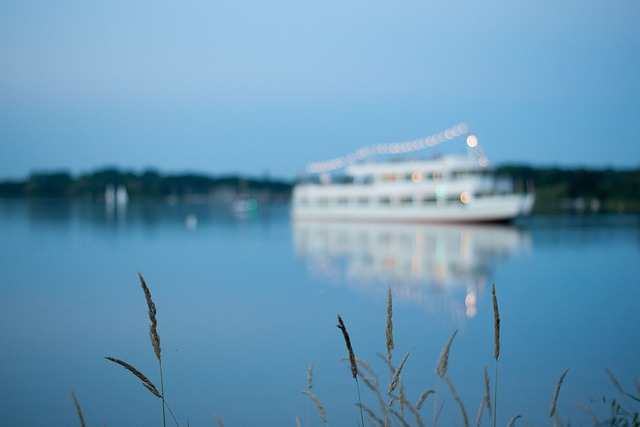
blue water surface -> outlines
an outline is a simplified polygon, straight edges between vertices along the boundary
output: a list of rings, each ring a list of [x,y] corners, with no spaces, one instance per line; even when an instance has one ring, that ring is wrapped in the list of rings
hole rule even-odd
[[[511,226],[445,226],[378,224],[291,223],[286,205],[261,206],[254,212],[235,212],[228,206],[143,203],[111,208],[95,202],[0,201],[0,426],[45,426],[80,425],[69,391],[75,392],[88,425],[133,426],[162,425],[162,405],[133,375],[103,357],[123,358],[160,386],[159,368],[150,341],[146,302],[137,275],[144,275],[156,304],[167,401],[181,426],[217,426],[214,413],[228,426],[295,426],[297,416],[303,425],[321,425],[315,405],[300,391],[308,389],[308,367],[312,364],[312,392],[322,401],[329,425],[358,425],[357,390],[348,366],[343,338],[336,326],[339,313],[347,325],[357,357],[367,360],[376,371],[385,400],[390,373],[379,354],[386,354],[385,339],[387,288],[393,292],[394,365],[409,352],[402,376],[405,397],[414,404],[424,390],[435,389],[420,412],[425,425],[433,425],[434,411],[439,411],[438,425],[463,425],[461,412],[446,384],[435,375],[437,360],[450,334],[458,330],[451,349],[447,373],[473,425],[484,391],[484,367],[495,387],[494,330],[491,285],[496,284],[501,320],[501,349],[498,364],[498,424],[503,425],[514,415],[522,415],[521,426],[550,424],[549,409],[558,377],[568,367],[556,409],[566,424],[589,425],[590,419],[575,403],[581,403],[603,418],[609,409],[601,397],[614,398],[638,411],[637,403],[621,397],[604,370],[609,369],[625,389],[638,395],[633,380],[640,379],[640,228],[637,216],[571,215],[528,218]],[[362,403],[380,414],[380,403],[361,380]],[[492,419],[484,412],[482,425],[492,425]],[[412,415],[406,415],[410,425],[417,425]]]

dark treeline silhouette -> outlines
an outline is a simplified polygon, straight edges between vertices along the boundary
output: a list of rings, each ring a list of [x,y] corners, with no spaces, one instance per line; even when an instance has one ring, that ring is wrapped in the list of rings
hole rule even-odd
[[[499,174],[517,177],[523,181],[535,183],[536,201],[535,211],[540,212],[562,210],[585,210],[615,212],[640,212],[640,168],[619,170],[609,168],[599,169],[546,167],[541,168],[519,165],[504,165],[497,169]]]
[[[221,176],[217,177],[194,173],[176,174],[162,174],[155,170],[148,170],[138,173],[111,168],[105,168],[75,177],[67,171],[41,172],[31,174],[25,181],[0,181],[0,198],[68,198],[98,200],[104,199],[105,188],[125,187],[131,200],[145,200],[172,199],[176,201],[226,201],[242,195],[276,201],[287,201],[295,182],[291,181],[235,176]],[[504,165],[497,168],[498,175],[510,175],[524,187],[533,182],[536,193],[536,213],[561,210],[585,210],[615,212],[640,212],[640,168],[624,170],[546,167],[535,167],[524,165]]]
[[[243,195],[254,197],[257,196],[275,201],[288,199],[291,191],[291,183],[280,180],[248,178],[237,176],[229,176],[215,177],[192,173],[163,175],[154,170],[147,170],[141,173],[119,170],[115,168],[108,168],[75,177],[66,171],[33,173],[24,181],[10,181],[0,182],[0,197],[31,198],[75,198],[95,200],[104,200],[106,188],[125,187],[131,200],[174,199],[178,201],[223,200]]]

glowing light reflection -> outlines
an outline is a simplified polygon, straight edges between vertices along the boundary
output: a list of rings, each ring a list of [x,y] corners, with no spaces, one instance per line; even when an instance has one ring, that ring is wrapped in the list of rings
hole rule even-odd
[[[466,141],[468,146],[472,148],[473,148],[477,147],[478,143],[478,139],[477,138],[475,135],[469,135]]]

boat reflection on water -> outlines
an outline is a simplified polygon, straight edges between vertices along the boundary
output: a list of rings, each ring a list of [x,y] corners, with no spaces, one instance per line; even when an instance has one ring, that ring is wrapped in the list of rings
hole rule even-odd
[[[476,297],[486,288],[492,269],[496,263],[520,252],[529,250],[532,244],[529,232],[513,226],[501,225],[451,225],[376,223],[358,224],[354,223],[293,221],[293,234],[296,253],[303,258],[310,273],[335,282],[343,283],[364,293],[385,294],[388,286],[392,288],[394,300],[404,301],[423,306],[430,312],[448,312],[455,317],[473,317],[476,313]]]

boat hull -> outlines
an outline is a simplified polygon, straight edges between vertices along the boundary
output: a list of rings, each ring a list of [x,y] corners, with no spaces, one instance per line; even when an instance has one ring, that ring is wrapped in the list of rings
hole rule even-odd
[[[519,217],[529,215],[534,203],[534,194],[509,194],[484,197],[465,204],[460,203],[454,204],[435,203],[433,206],[414,205],[380,206],[333,206],[311,207],[299,206],[294,202],[291,213],[293,220],[316,221],[328,220],[334,221],[381,222],[447,223],[488,223],[509,222]]]

